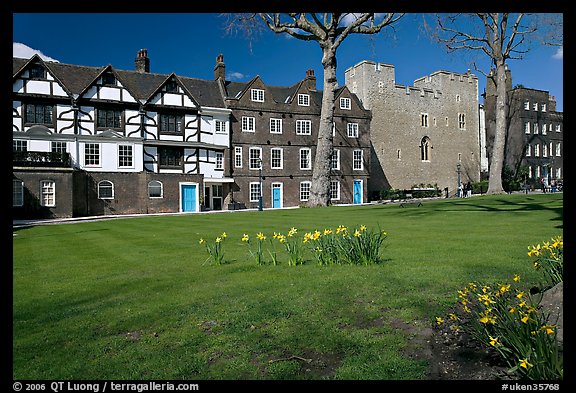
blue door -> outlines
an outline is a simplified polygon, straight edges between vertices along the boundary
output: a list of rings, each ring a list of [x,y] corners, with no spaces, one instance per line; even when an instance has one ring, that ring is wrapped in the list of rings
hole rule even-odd
[[[362,202],[362,181],[360,180],[354,180],[353,193],[353,203],[356,204],[361,204]]]
[[[272,186],[272,207],[275,208],[281,208],[281,184],[279,183],[273,183]]]
[[[182,212],[192,212],[196,211],[196,185],[181,185]]]

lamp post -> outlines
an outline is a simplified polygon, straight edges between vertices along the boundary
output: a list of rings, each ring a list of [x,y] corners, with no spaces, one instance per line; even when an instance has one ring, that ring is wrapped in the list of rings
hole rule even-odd
[[[258,206],[258,210],[261,211],[263,210],[262,191],[262,159],[260,158],[258,158],[259,166],[259,186],[260,184],[259,191]]]
[[[461,192],[461,180],[460,176],[461,172],[461,164],[462,163],[458,162],[456,167],[457,169],[458,181],[457,185],[458,193],[458,197],[462,197]]]

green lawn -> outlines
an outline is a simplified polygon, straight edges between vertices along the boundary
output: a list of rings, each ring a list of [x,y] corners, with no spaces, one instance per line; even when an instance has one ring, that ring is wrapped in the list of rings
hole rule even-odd
[[[456,291],[472,280],[487,281],[508,280],[517,273],[527,285],[537,283],[541,275],[533,270],[526,248],[563,233],[563,194],[520,194],[425,201],[422,207],[399,208],[398,204],[276,210],[134,218],[39,226],[13,231],[13,379],[169,379],[173,380],[342,379],[414,380],[425,379],[427,364],[405,354],[411,338],[408,331],[397,327],[405,324],[426,328],[456,300]],[[362,225],[387,231],[388,235],[381,253],[384,263],[371,266],[342,265],[317,266],[309,253],[305,265],[288,267],[284,253],[280,253],[280,265],[256,265],[241,237],[245,233],[253,237],[261,231],[271,238],[274,231],[285,233],[294,226],[300,235],[316,229],[335,228],[341,224],[351,228]],[[228,235],[223,244],[226,264],[212,265],[198,239],[212,241],[225,231]]]

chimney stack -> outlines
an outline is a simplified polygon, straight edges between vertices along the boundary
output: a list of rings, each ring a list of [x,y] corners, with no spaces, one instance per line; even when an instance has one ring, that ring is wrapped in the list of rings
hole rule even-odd
[[[137,56],[135,60],[135,70],[140,73],[149,73],[150,71],[150,60],[147,56],[147,49],[140,49],[137,54]]]
[[[220,79],[225,80],[225,66],[223,56],[222,54],[218,54],[216,61],[216,64],[214,70],[214,79],[216,80]]]
[[[310,90],[315,91],[316,89],[316,78],[314,74],[314,70],[312,69],[308,69],[306,72],[306,76],[305,80],[309,91]]]

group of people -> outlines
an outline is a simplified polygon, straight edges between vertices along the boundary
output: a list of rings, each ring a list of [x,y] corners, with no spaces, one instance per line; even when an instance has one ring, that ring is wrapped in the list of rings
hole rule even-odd
[[[458,195],[459,197],[464,198],[471,197],[472,195],[472,187],[473,189],[471,182],[468,182],[464,184],[462,183],[459,184]]]

